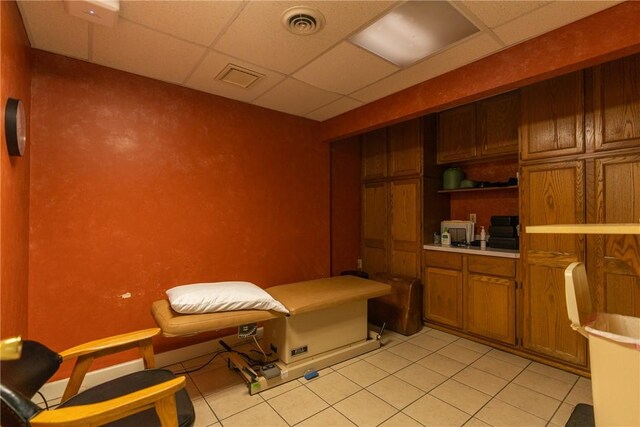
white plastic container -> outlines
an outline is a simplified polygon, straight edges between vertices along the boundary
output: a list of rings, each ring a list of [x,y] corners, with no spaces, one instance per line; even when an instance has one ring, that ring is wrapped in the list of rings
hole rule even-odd
[[[447,228],[444,228],[444,229],[441,236],[441,245],[444,246],[450,246],[451,242],[450,234],[449,233]]]
[[[589,340],[592,382],[592,392],[596,426],[640,426],[640,318],[609,313],[593,313],[586,273],[584,264],[577,262],[569,265],[565,271],[565,290],[568,313],[572,328]]]

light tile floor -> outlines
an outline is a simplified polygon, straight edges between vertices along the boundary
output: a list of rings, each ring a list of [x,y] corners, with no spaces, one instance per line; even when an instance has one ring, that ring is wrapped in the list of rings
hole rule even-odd
[[[425,328],[417,334],[409,337],[386,331],[379,349],[322,370],[317,378],[310,380],[298,379],[252,396],[238,375],[228,369],[220,357],[207,367],[188,375],[187,390],[194,403],[197,427],[246,426],[396,426],[400,427],[423,426],[564,426],[577,403],[592,403],[590,380],[430,328]],[[205,356],[168,367],[176,372],[202,365],[210,357]]]

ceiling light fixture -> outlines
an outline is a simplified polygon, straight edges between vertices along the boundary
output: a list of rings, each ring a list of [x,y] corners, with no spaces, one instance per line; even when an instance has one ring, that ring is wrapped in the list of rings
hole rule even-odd
[[[411,1],[403,4],[349,39],[353,43],[403,68],[407,67],[435,52],[480,30],[469,21],[447,2],[433,1]]]
[[[119,0],[64,0],[64,6],[66,11],[71,15],[91,22],[109,27],[114,27],[118,20],[120,7]]]
[[[282,15],[281,21],[284,27],[290,32],[296,35],[310,35],[319,31],[324,27],[325,21],[324,15],[318,10],[306,7],[293,7],[286,10]]]

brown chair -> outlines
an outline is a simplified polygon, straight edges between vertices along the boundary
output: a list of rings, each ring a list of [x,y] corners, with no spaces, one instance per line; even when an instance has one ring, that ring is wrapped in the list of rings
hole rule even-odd
[[[184,388],[185,378],[176,376],[169,370],[156,369],[151,338],[161,332],[157,327],[94,341],[67,350],[59,354],[34,341],[23,341],[21,355],[18,360],[4,360],[0,362],[0,389],[2,426],[83,426],[104,425],[141,427],[152,426],[188,427],[195,423],[195,413],[192,403]],[[107,382],[78,393],[83,380],[95,358],[138,347],[144,362],[145,369]],[[64,360],[77,360],[62,398],[62,402],[55,410],[44,410],[30,400],[36,392],[52,377]]]
[[[399,276],[386,273],[379,273],[374,275],[374,280],[391,285],[391,293],[382,297],[375,298],[368,300],[368,315],[369,323],[380,326],[384,324],[386,328],[404,335],[411,335],[421,330],[422,326],[422,287],[419,279]]]

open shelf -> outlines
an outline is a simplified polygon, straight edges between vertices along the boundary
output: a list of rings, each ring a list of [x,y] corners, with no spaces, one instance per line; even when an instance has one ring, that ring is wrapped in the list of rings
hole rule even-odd
[[[454,189],[442,190],[438,190],[438,193],[452,193],[467,192],[490,191],[502,190],[513,189],[518,189],[518,184],[513,186],[506,186],[486,187],[466,188]]]

